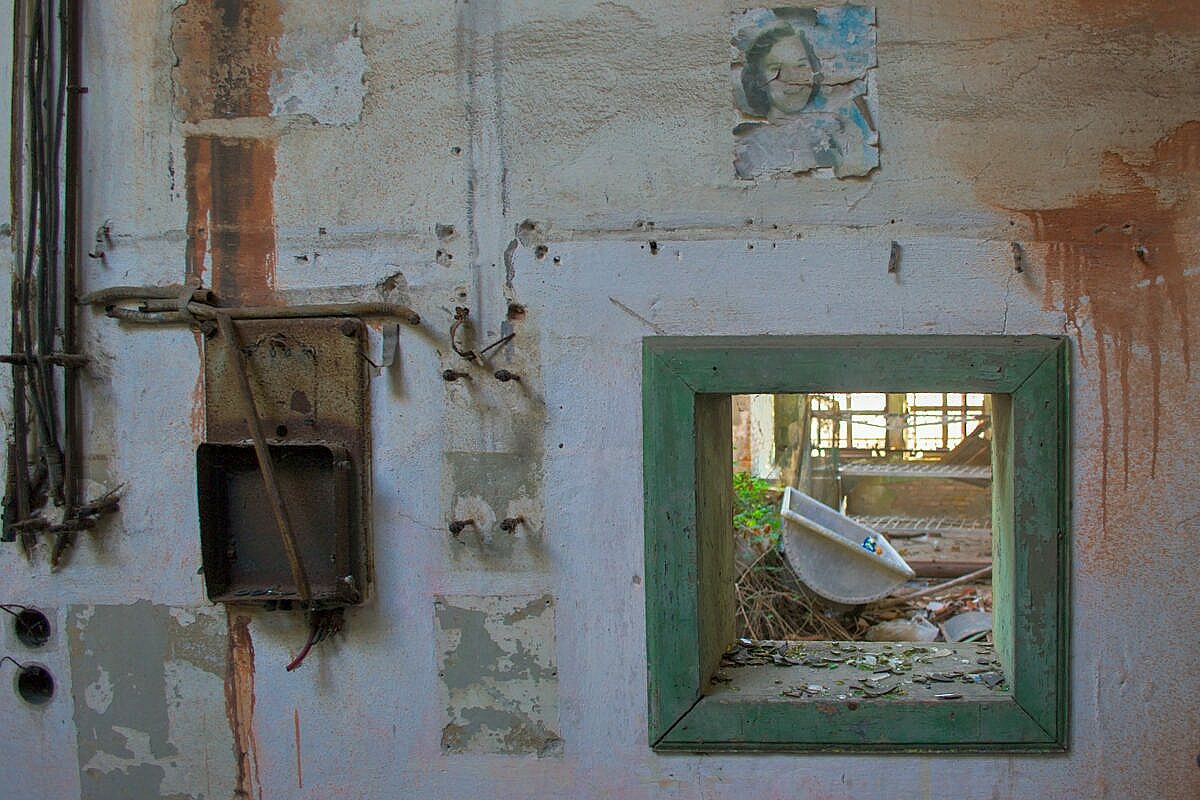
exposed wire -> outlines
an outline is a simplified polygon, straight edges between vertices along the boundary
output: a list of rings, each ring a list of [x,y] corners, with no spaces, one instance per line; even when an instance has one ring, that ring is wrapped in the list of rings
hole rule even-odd
[[[328,637],[341,631],[344,623],[344,609],[340,607],[326,609],[319,609],[311,611],[309,621],[310,628],[308,637],[302,649],[295,659],[287,665],[286,671],[290,672],[300,667],[314,646]]]

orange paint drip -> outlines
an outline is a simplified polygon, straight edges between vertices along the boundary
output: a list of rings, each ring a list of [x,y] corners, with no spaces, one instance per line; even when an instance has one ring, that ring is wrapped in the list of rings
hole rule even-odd
[[[296,750],[296,761],[298,788],[303,788],[302,760],[301,749],[300,724],[298,709],[294,709],[294,730]]]
[[[255,704],[254,681],[254,648],[249,629],[249,617],[230,614],[227,619],[228,633],[227,670],[225,682],[226,709],[234,741],[234,752],[236,760],[236,777],[235,798],[252,798],[250,787],[256,785],[258,798],[262,800],[262,790],[258,746],[254,730],[254,710]]]
[[[198,445],[204,441],[206,428],[205,400],[204,387],[204,374],[202,369],[198,374],[192,393],[192,402],[190,414],[190,421],[193,437],[193,444]],[[198,331],[193,331],[199,359],[202,364],[204,355],[202,334]]]
[[[1131,395],[1141,383],[1132,377],[1134,347],[1144,347],[1149,353],[1151,408],[1151,478],[1155,476],[1161,428],[1163,362],[1182,365],[1184,381],[1191,379],[1191,347],[1185,267],[1200,255],[1200,242],[1193,231],[1200,166],[1200,122],[1187,122],[1157,142],[1149,159],[1142,163],[1108,152],[1101,165],[1118,189],[1081,195],[1070,207],[1018,211],[1033,222],[1035,242],[1045,243],[1046,278],[1043,300],[1048,309],[1061,304],[1069,326],[1080,336],[1080,318],[1086,314],[1094,329],[1093,345],[1100,382],[1099,399],[1102,421],[1101,497],[1106,525],[1112,416],[1110,405],[1111,373],[1114,368],[1121,399],[1122,477],[1127,487],[1130,479]],[[1164,352],[1178,348],[1180,360],[1164,359]],[[1087,355],[1080,340],[1081,359]]]
[[[275,170],[275,144],[273,140],[199,135],[186,139],[188,223],[187,276],[201,279],[211,267],[211,286],[223,305],[260,305],[274,303],[276,248],[273,201]],[[201,123],[205,120],[269,116],[271,112],[269,93],[272,75],[279,70],[278,49],[282,28],[280,0],[192,0],[174,11],[171,39],[178,62],[173,71],[176,102],[188,123]]]

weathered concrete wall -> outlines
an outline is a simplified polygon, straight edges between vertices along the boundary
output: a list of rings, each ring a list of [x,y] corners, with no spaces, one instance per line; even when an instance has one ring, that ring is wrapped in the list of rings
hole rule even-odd
[[[1195,2],[877,1],[879,167],[863,178],[781,177],[742,181],[734,175],[729,3],[712,1],[273,2],[110,0],[86,4],[84,227],[112,230],[104,261],[88,261],[85,287],[174,281],[198,273],[228,298],[256,302],[394,298],[414,305],[426,322],[403,331],[396,365],[373,382],[375,596],[296,673],[283,671],[306,635],[297,615],[209,607],[201,578],[193,461],[203,430],[198,342],[188,330],[131,328],[85,313],[88,472],[94,488],[127,484],[121,512],[57,574],[7,548],[0,555],[0,600],[43,606],[57,626],[49,645],[33,654],[5,634],[3,652],[49,665],[60,684],[53,703],[34,710],[10,693],[0,705],[6,797],[463,797],[1194,798],[1200,791],[1194,688],[1200,678],[1195,616],[1200,421],[1191,413],[1200,255],[1200,9]],[[646,746],[641,481],[640,339],[647,334],[1066,333],[1075,340],[1073,421],[1074,546],[1071,753],[1053,757],[703,757],[654,755]],[[480,344],[517,332],[496,363],[522,375],[521,383],[442,381],[442,369],[463,367],[447,340],[454,306],[469,305]],[[444,525],[465,509],[486,523],[454,541]],[[498,520],[521,514],[530,522],[512,539]],[[891,241],[903,246],[898,275],[887,274]],[[1024,272],[1014,272],[1011,241],[1023,243]]]

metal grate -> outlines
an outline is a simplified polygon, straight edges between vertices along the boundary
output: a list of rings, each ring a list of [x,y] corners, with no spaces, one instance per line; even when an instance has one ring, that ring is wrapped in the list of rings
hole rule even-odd
[[[917,518],[897,516],[864,516],[852,516],[856,522],[886,534],[900,538],[931,533],[942,535],[991,535],[991,523],[987,520],[936,517],[930,518]]]
[[[867,477],[934,478],[981,480],[990,481],[992,477],[991,466],[975,466],[932,464],[861,463],[847,463],[840,467],[839,472],[842,477],[862,478]]]

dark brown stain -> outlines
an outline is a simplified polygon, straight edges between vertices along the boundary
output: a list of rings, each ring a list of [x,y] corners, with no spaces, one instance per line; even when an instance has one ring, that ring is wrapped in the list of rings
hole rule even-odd
[[[216,118],[267,116],[271,109],[269,90],[272,73],[279,68],[278,47],[282,31],[281,6],[278,0],[190,0],[174,11],[171,38],[177,60],[173,73],[176,102],[187,122]]]
[[[187,276],[204,279],[205,263],[211,264],[210,285],[222,305],[261,305],[275,303],[276,244],[273,203],[275,168],[275,144],[273,140],[192,136],[186,139],[188,222]]]
[[[228,636],[227,669],[225,683],[226,710],[234,740],[234,753],[237,760],[235,798],[252,798],[251,783],[256,786],[258,799],[262,800],[259,753],[254,728],[255,695],[254,690],[254,648],[249,629],[249,617],[234,614],[230,608],[228,619]]]
[[[311,403],[305,393],[295,389],[292,393],[289,404],[290,409],[300,414],[309,414],[312,410]]]
[[[1039,6],[1038,11],[1064,22],[1074,22],[1086,28],[1108,30],[1128,29],[1179,35],[1200,33],[1200,15],[1193,0],[1068,0],[1064,2]]]
[[[1045,244],[1046,277],[1043,304],[1049,309],[1060,303],[1079,341],[1081,362],[1093,357],[1099,377],[1099,399],[1102,421],[1102,467],[1100,495],[1106,525],[1112,417],[1109,399],[1110,382],[1115,374],[1121,397],[1121,472],[1126,487],[1130,477],[1131,395],[1143,394],[1141,374],[1134,378],[1133,349],[1144,347],[1149,354],[1150,436],[1150,478],[1155,476],[1161,428],[1164,368],[1182,368],[1184,381],[1190,378],[1191,345],[1186,268],[1200,253],[1194,233],[1196,181],[1200,173],[1200,122],[1188,122],[1159,139],[1144,162],[1109,152],[1104,155],[1101,168],[1109,188],[1077,197],[1070,207],[1018,210],[1033,223],[1035,241]],[[1090,319],[1093,329],[1090,355],[1081,335],[1080,316]]]

